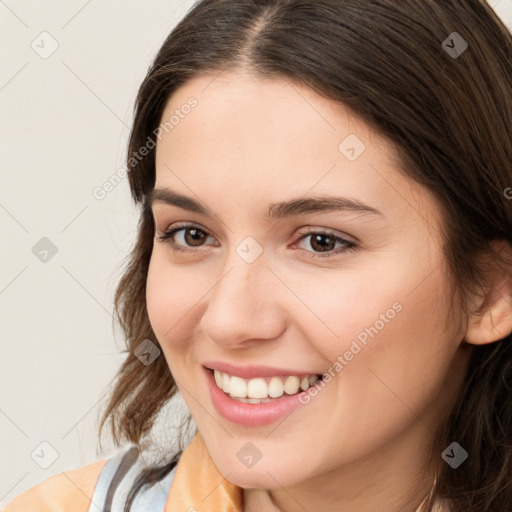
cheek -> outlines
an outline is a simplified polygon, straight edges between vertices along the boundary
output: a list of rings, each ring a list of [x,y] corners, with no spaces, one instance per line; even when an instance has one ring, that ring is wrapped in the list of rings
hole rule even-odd
[[[187,339],[187,330],[191,327],[187,324],[191,321],[194,305],[198,299],[198,290],[193,281],[193,274],[172,266],[165,258],[165,249],[157,248],[153,252],[149,267],[146,288],[146,300],[149,319],[154,332],[164,351],[175,348],[180,349],[175,344]]]
[[[339,400],[345,404],[337,410],[357,411],[366,405],[368,411],[380,409],[382,413],[373,417],[386,417],[385,409],[392,401],[392,406],[402,418],[407,409],[400,400],[413,403],[421,408],[430,398],[450,370],[449,366],[457,346],[457,335],[450,327],[448,315],[449,293],[442,271],[442,261],[413,259],[412,254],[409,264],[397,264],[397,256],[390,257],[385,272],[375,272],[375,265],[367,267],[365,271],[347,271],[337,276],[317,274],[304,279],[289,274],[285,280],[307,307],[302,323],[302,331],[311,344],[311,349],[321,353],[327,364],[332,383],[339,391]]]
[[[289,271],[281,273],[283,280],[302,303],[301,307],[304,312],[300,321],[305,337],[329,360],[334,362],[338,356],[351,349],[355,340],[362,350],[358,353],[368,352],[379,360],[388,352],[401,361],[419,354],[431,354],[442,347],[444,341],[455,334],[445,332],[449,322],[447,312],[450,301],[450,293],[445,276],[447,271],[441,252],[428,252],[427,247],[418,252],[417,247],[405,245],[378,257],[362,255],[357,261],[357,267],[350,268],[350,263],[341,269],[318,269],[299,272]],[[358,352],[355,346],[353,352]]]

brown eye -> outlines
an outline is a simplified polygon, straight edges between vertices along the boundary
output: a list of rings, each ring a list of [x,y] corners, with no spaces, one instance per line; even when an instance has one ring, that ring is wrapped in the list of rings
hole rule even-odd
[[[310,242],[311,247],[317,251],[322,252],[331,250],[335,248],[336,244],[335,237],[328,235],[318,233],[320,234],[313,234]]]
[[[193,246],[200,246],[206,237],[206,234],[202,231],[196,228],[184,228],[184,239],[187,244]]]
[[[193,225],[182,225],[158,235],[159,241],[170,244],[173,251],[178,252],[198,252],[193,249],[195,247],[201,247],[209,236],[207,232]]]
[[[358,246],[354,243],[329,232],[319,231],[311,231],[301,236],[296,244],[296,245],[303,242],[302,249],[309,253],[307,257],[316,258],[326,258],[334,256],[344,252],[354,251]],[[308,243],[303,243],[306,238],[310,238]]]

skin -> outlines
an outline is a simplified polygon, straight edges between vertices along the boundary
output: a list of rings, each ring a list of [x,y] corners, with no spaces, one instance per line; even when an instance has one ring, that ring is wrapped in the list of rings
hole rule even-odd
[[[395,164],[392,146],[346,109],[303,86],[283,80],[262,80],[241,72],[205,75],[188,82],[171,97],[161,119],[167,119],[193,95],[199,105],[158,141],[156,152],[156,184],[195,198],[215,212],[215,219],[156,202],[152,211],[159,234],[181,222],[190,222],[207,233],[202,244],[196,247],[184,229],[175,236],[176,243],[196,253],[173,253],[170,244],[155,240],[147,281],[147,304],[150,321],[172,373],[218,470],[232,483],[243,488],[244,510],[259,512],[309,510],[356,512],[373,511],[414,511],[431,488],[435,468],[428,465],[433,435],[452,407],[464,378],[471,346],[463,341],[469,327],[460,310],[449,316],[450,294],[447,263],[441,250],[439,205],[428,191],[401,173]],[[266,426],[249,427],[228,422],[213,407],[200,364],[207,360],[228,361],[238,365],[256,364],[323,373],[345,352],[360,332],[371,326],[397,302],[403,307],[315,397],[281,421]],[[333,194],[359,200],[383,212],[382,216],[341,212],[320,212],[278,221],[265,220],[268,204],[297,197]],[[330,258],[314,257],[320,251],[311,236],[298,241],[306,226],[358,242],[356,251],[333,253]],[[254,237],[264,251],[252,264],[244,261],[234,249],[248,236]],[[337,148],[348,134],[355,134],[367,147],[352,163]],[[249,469],[236,456],[247,442],[254,443],[263,457]],[[439,452],[433,459],[444,465]]]

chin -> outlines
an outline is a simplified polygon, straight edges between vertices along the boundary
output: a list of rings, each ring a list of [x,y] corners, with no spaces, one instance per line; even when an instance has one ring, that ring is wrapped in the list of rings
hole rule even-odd
[[[239,487],[246,489],[278,489],[282,487],[291,487],[312,476],[306,473],[299,475],[296,471],[297,463],[293,464],[291,469],[290,464],[279,462],[271,463],[268,460],[265,465],[262,460],[252,467],[248,468],[241,468],[238,459],[231,462],[227,461],[224,465],[217,466],[219,470],[229,482]]]

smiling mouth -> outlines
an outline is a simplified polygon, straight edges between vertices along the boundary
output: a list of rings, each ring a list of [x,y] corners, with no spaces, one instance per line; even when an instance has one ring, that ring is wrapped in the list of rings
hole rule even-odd
[[[265,377],[247,379],[236,376],[218,370],[208,369],[213,373],[216,386],[231,398],[241,402],[255,404],[266,403],[283,397],[296,395],[308,389],[313,386],[322,379],[322,375],[316,374]]]

